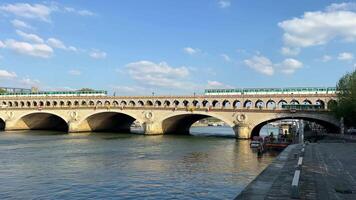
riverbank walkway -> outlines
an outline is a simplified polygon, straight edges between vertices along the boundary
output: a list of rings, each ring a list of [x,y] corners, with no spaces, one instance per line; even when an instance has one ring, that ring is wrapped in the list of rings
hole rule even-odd
[[[347,200],[356,199],[356,141],[344,140],[340,139],[327,138],[316,143],[305,144],[305,148],[299,181],[299,199],[314,200],[322,200],[345,199]],[[302,155],[301,150],[304,147],[300,144],[288,146],[276,159],[272,164],[268,167],[236,197],[236,199],[253,200],[265,199],[278,200],[292,199],[292,181],[296,170],[299,157]]]

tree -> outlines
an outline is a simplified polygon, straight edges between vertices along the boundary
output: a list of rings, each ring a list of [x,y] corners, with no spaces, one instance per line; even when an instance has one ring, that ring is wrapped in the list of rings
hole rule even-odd
[[[332,106],[331,108],[335,115],[339,118],[343,117],[346,125],[355,127],[356,125],[356,69],[355,71],[348,73],[343,76],[342,76],[337,85],[337,104]]]
[[[5,89],[1,88],[0,89],[0,94],[8,93],[7,92]]]

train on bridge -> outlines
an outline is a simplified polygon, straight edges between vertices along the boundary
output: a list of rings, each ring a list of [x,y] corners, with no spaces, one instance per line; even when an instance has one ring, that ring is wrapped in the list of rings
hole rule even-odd
[[[204,93],[206,95],[254,95],[285,94],[335,94],[336,92],[336,87],[289,87],[287,88],[248,88],[226,89],[206,89]]]

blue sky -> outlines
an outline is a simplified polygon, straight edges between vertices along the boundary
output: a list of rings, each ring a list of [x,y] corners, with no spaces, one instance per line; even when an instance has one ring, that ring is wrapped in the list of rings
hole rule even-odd
[[[118,95],[165,94],[190,94],[203,92],[203,88],[263,87],[330,86],[334,86],[341,75],[355,69],[356,15],[356,1],[300,0],[214,0],[176,1],[156,0],[144,1],[134,0],[80,1],[1,1],[0,9],[0,86],[27,87],[36,86],[43,90],[71,90],[87,87],[107,90]]]

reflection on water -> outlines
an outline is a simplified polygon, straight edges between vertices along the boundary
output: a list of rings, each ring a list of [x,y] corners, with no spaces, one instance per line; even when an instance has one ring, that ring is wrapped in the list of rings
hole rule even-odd
[[[195,128],[192,132],[197,136],[179,136],[175,135],[155,136],[145,136],[134,134],[112,134],[106,133],[64,134],[42,131],[36,131],[12,133],[4,132],[0,133],[0,178],[1,182],[0,193],[0,199],[31,199],[35,198],[44,199],[85,199],[89,198],[102,199],[173,199],[232,199],[259,173],[272,161],[275,155],[267,155],[258,159],[249,147],[249,141],[239,141],[232,138],[220,137],[202,137],[202,135],[211,135],[218,132],[222,135],[231,135],[231,131],[223,127]]]

